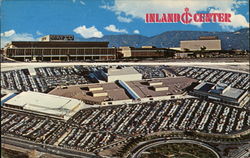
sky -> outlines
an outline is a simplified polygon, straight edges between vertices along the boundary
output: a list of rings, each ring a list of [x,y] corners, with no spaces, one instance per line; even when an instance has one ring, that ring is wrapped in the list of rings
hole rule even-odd
[[[133,34],[148,36],[154,36],[167,31],[177,31],[181,30],[190,31],[235,31],[244,28],[249,27],[249,0],[0,0],[1,4],[1,47],[11,41],[33,41],[47,34],[68,34],[88,39],[93,37],[100,38],[106,35]],[[146,13],[156,13],[160,14],[165,13],[184,13],[184,8],[188,7],[191,13],[231,13],[231,23],[198,23],[184,24],[180,22],[178,23],[145,23],[145,17]]]

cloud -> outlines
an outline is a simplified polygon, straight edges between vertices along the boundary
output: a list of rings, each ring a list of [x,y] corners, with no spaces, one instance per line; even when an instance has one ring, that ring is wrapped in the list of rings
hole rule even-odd
[[[221,10],[228,10],[235,13],[237,8],[238,8],[243,5],[247,5],[249,1],[245,0],[222,0],[218,1],[214,0],[187,0],[189,1],[178,0],[172,1],[174,0],[151,0],[143,1],[134,1],[114,0],[114,3],[110,5],[111,4],[105,4],[100,7],[109,10],[113,12],[118,16],[122,14],[134,18],[144,19],[146,13],[180,13],[180,14],[184,13],[184,8],[188,7],[191,13],[194,13],[202,11],[209,11],[210,9]],[[194,25],[201,27],[202,23],[199,24],[195,23],[191,23]],[[247,20],[246,19],[242,14],[241,16],[243,21]]]
[[[133,33],[136,34],[140,34],[140,31],[138,30],[134,30]]]
[[[225,11],[212,9],[211,8],[210,13],[217,13],[226,12],[231,14],[231,19],[230,17],[231,22],[229,23],[219,23],[219,24],[224,30],[229,31],[234,31],[236,29],[243,27],[249,27],[249,21],[248,23],[246,19],[243,15],[239,14],[237,14],[233,11],[231,10],[227,10]]]
[[[37,30],[36,33],[36,35],[40,36],[44,34],[42,33],[41,32]]]
[[[8,43],[12,41],[35,41],[36,39],[34,38],[32,34],[24,33],[16,33],[15,30],[10,30],[8,31],[7,31],[3,33],[1,33],[1,48],[2,48]],[[7,34],[8,33],[10,34]]]
[[[129,23],[133,21],[132,18],[128,18],[128,17],[121,16],[121,12],[116,10],[115,9],[114,7],[107,4],[103,5],[99,7],[101,8],[113,11],[113,13],[114,11],[117,16],[117,20],[120,22],[122,22]]]
[[[109,10],[114,11],[115,11],[113,6],[112,8],[110,5],[106,4],[103,5],[99,6],[100,8]]]
[[[80,4],[85,5],[85,2],[83,1],[79,1]]]
[[[99,38],[103,37],[103,33],[96,29],[95,26],[90,27],[88,28],[84,25],[82,26],[80,26],[74,29],[73,31],[78,34],[79,34],[83,37],[86,38],[90,38],[94,37]]]
[[[129,32],[125,29],[120,29],[116,28],[116,26],[111,24],[111,25],[105,27],[104,29],[111,32],[123,33],[127,33]]]
[[[14,33],[15,35],[15,30],[12,29],[12,30],[7,31],[3,33],[1,33],[1,37],[8,37],[13,35]]]
[[[85,2],[81,0],[78,2],[82,5],[85,5]],[[73,3],[76,3],[78,1],[76,0],[72,0]]]
[[[193,25],[198,26],[196,27],[202,28],[202,26],[203,22],[193,22],[193,21],[189,24]]]
[[[233,4],[234,8],[238,8],[242,5],[247,5],[249,2],[246,0],[237,0],[239,1],[234,1]]]
[[[117,18],[119,22],[123,22],[128,23],[132,22],[132,19],[131,18],[123,17],[119,15]]]

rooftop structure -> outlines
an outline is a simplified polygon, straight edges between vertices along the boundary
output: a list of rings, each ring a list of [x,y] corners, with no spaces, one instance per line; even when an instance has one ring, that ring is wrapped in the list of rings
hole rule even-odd
[[[143,46],[140,48],[157,48],[154,46]]]
[[[67,88],[59,86],[48,93],[50,94],[57,95],[81,100],[87,103],[95,104],[108,105],[130,103],[138,101],[146,102],[152,100],[165,100],[178,98],[182,98],[185,94],[185,89],[193,83],[197,81],[197,80],[189,78],[183,77],[177,77],[173,78],[169,78],[155,79],[155,83],[162,83],[162,85],[155,85],[153,86],[149,84],[154,82],[149,80],[129,81],[119,81],[111,83],[104,83],[81,85],[68,86]]]
[[[68,98],[60,96],[53,95],[35,92],[29,91],[27,92],[23,92],[13,97],[5,102],[4,105],[8,107],[16,108],[42,114],[51,116],[67,120],[70,117],[79,110],[83,104],[81,101],[72,98]]]
[[[229,85],[221,83],[219,84],[210,83],[206,82],[202,82],[194,88],[194,93],[197,95],[205,97],[209,99],[210,99],[226,103],[232,104],[236,106],[243,106],[248,100],[247,95],[247,91],[245,90],[234,88],[233,88]]]
[[[41,36],[40,41],[73,41],[74,40],[74,36],[72,35],[47,35],[42,37]]]
[[[111,67],[105,70],[106,71],[101,71],[101,74],[106,81],[107,82],[113,82],[117,80],[129,81],[138,80],[142,80],[142,74],[140,73],[132,67]]]

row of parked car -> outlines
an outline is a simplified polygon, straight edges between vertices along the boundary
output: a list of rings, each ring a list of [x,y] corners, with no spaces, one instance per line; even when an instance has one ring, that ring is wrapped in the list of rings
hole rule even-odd
[[[222,70],[206,68],[194,67],[179,67],[175,68],[175,70],[178,75],[185,76],[199,80],[215,83],[224,83],[231,86],[232,87],[240,89],[248,90],[250,87],[250,81],[249,83],[250,75],[247,73],[235,72],[226,70]]]
[[[210,133],[222,133],[220,134],[236,132],[246,128],[249,126],[248,113],[246,110],[219,104],[197,99],[179,99],[181,100],[164,101],[132,105],[124,105],[113,107],[98,109],[88,109],[80,111],[69,120],[71,124],[74,124],[86,130],[100,130],[112,132],[119,134],[146,134],[159,131],[170,130],[185,130],[200,131]]]
[[[44,67],[42,68],[37,68],[35,69],[36,73],[37,74],[33,76],[29,73],[28,69],[17,70],[1,72],[1,87],[5,89],[14,90],[18,91],[19,92],[24,91],[28,91],[45,92],[52,88],[57,86],[60,85],[68,85],[83,84],[88,83],[86,79],[78,70],[73,67]]]
[[[66,122],[48,117],[42,117],[37,115],[24,112],[16,112],[2,109],[1,114],[1,130],[2,134],[6,134],[38,142],[50,144],[54,144],[57,142],[59,146],[85,151],[93,151],[100,147],[107,146],[118,141],[125,141],[130,138],[137,135],[143,135],[161,131],[173,131],[178,130],[193,131],[197,131],[214,134],[230,134],[246,130],[250,125],[250,116],[249,111],[243,109],[197,99],[193,98],[183,99],[143,103],[139,103],[131,105],[124,105],[83,109],[79,111]],[[61,136],[65,136],[62,140],[58,141]]]
[[[63,123],[59,121],[46,118],[37,117],[33,115],[30,115],[22,113],[18,113],[2,110],[1,115],[1,130],[2,134],[7,134],[27,139],[33,141],[41,142],[47,138],[53,133],[57,131],[59,127],[63,127],[62,125]]]

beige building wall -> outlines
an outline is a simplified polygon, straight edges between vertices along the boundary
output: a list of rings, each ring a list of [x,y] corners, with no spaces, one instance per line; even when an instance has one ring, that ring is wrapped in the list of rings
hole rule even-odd
[[[91,92],[93,93],[93,97],[99,97],[108,96],[108,93],[106,92]]]
[[[51,36],[47,35],[42,37],[38,40],[41,41],[50,41],[50,37]]]
[[[135,74],[121,75],[116,75],[108,76],[108,81],[106,82],[113,82],[117,80],[130,81],[142,80],[142,74],[138,73],[139,74]]]
[[[161,82],[149,82],[149,84],[148,82],[149,86],[158,86],[164,84]]]
[[[132,53],[131,52],[131,48],[129,47],[121,47],[120,46],[121,52],[123,55],[123,57],[131,57]]]
[[[91,91],[99,91],[103,90],[103,87],[88,87],[88,90]]]
[[[201,47],[204,47],[205,45],[206,49],[204,50],[221,50],[221,40],[191,40],[187,41],[181,41],[180,43],[181,49],[183,52],[186,48],[187,49],[191,51],[201,50]]]
[[[153,87],[154,91],[166,91],[170,88],[167,87]]]

